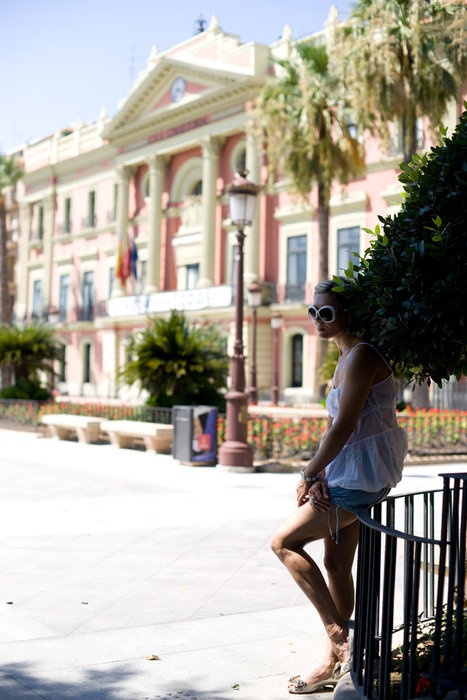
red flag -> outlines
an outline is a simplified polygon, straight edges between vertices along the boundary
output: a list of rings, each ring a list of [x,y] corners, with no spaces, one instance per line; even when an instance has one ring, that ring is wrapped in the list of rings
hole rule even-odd
[[[131,269],[131,252],[129,243],[124,252],[123,250],[122,242],[120,240],[119,244],[115,276],[120,279],[123,285],[125,285],[127,280],[130,275]]]

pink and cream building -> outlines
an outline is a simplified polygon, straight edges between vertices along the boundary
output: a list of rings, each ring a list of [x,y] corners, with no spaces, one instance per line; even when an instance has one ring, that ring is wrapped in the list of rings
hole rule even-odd
[[[63,361],[57,389],[72,396],[136,398],[136,392],[118,384],[117,374],[126,357],[128,340],[147,325],[147,316],[167,315],[173,307],[184,311],[190,320],[217,322],[230,344],[234,325],[233,275],[236,239],[223,189],[245,164],[251,180],[264,185],[267,175],[261,154],[247,127],[249,105],[271,73],[271,55],[286,56],[294,49],[290,30],[286,27],[280,40],[271,46],[243,42],[220,29],[214,16],[207,30],[160,54],[153,48],[145,69],[111,120],[103,113],[95,124],[80,124],[25,146],[22,152],[26,175],[17,188],[20,218],[16,272],[17,290],[15,309],[16,319],[49,318],[63,344]],[[245,231],[245,287],[255,280],[263,287],[263,304],[258,310],[257,358],[259,398],[268,398],[271,389],[272,357],[271,314],[277,310],[283,319],[280,335],[280,395],[298,404],[314,396],[313,371],[315,336],[305,312],[317,279],[317,244],[318,228],[314,197],[307,207],[291,198],[285,181],[261,190],[253,225]],[[401,200],[396,168],[402,157],[396,147],[390,157],[371,143],[367,144],[367,173],[344,188],[336,183],[331,200],[329,264],[334,274],[346,267],[351,251],[366,249],[368,239],[362,228],[376,225],[377,215],[396,210]],[[115,273],[119,248],[132,243],[137,251],[136,272],[124,285]],[[246,357],[251,349],[251,311],[246,305],[244,335]],[[324,42],[337,17],[332,13],[320,38]]]

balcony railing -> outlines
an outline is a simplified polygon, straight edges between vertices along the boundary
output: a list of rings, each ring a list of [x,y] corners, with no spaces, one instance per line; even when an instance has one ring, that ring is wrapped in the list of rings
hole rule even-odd
[[[442,697],[451,690],[458,690],[460,699],[467,690],[467,611],[465,597],[467,494],[466,488],[467,474],[443,474],[444,486],[442,491],[431,491],[390,498],[373,509],[374,518],[365,512],[359,513],[360,531],[356,594],[354,647],[351,675],[355,685],[366,698],[377,700],[407,700],[429,691],[433,697]],[[404,523],[396,531],[394,524]]]
[[[107,301],[105,300],[100,300],[102,301],[97,301],[95,305],[95,317],[98,318],[108,317]]]
[[[44,228],[37,228],[32,230],[31,231],[31,235],[30,239],[32,243],[33,242],[42,241],[44,236]]]
[[[72,223],[70,222],[62,222],[59,227],[59,230],[60,234],[71,234],[72,232]]]
[[[272,294],[271,303],[298,303],[303,304],[309,302],[313,297],[313,286],[308,282],[302,282],[304,283],[292,284],[288,283],[275,285],[272,289]],[[306,318],[306,312],[303,317]]]
[[[93,321],[96,315],[95,312],[95,306],[96,305],[92,304],[84,306],[78,307],[76,309],[76,320],[81,321]]]
[[[73,323],[79,321],[89,321],[107,316],[107,300],[102,300],[89,305],[76,307],[75,306],[67,308],[62,307],[57,309],[54,307],[44,308],[41,312],[34,315],[31,313],[31,319],[40,320],[44,320],[53,325],[60,323]]]
[[[97,225],[97,215],[93,214],[87,216],[82,218],[81,223],[82,229],[91,229],[96,227]]]
[[[288,283],[285,287],[285,302],[304,302],[306,293],[306,286],[305,282],[305,283],[293,285]]]

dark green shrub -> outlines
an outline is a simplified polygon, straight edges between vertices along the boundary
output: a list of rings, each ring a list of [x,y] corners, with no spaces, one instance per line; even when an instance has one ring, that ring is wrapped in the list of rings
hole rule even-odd
[[[181,312],[173,311],[168,319],[159,318],[151,320],[149,327],[142,332],[130,345],[130,359],[120,374],[124,382],[131,385],[136,382],[149,393],[147,403],[152,406],[167,407],[175,405],[213,405],[225,411],[225,393],[229,364],[224,338],[213,324],[208,323],[200,325],[190,324]]]
[[[14,380],[14,387],[4,387],[1,393],[1,397],[7,399],[32,399],[42,401],[48,399],[51,395],[47,388],[43,384],[47,377],[51,378],[56,374],[53,363],[61,358],[61,346],[52,328],[42,323],[33,323],[26,326],[11,324],[0,324],[0,366],[13,370]]]
[[[467,372],[467,113],[464,112],[452,137],[443,139],[442,145],[434,147],[428,155],[418,157],[408,166],[401,164],[402,173],[399,178],[403,184],[405,201],[400,212],[392,217],[379,217],[382,225],[375,228],[375,239],[356,266],[350,266],[346,276],[354,278],[350,306],[354,329],[381,349],[405,376],[407,380],[421,381],[430,378],[438,383],[454,374],[458,378]]]
[[[20,377],[14,386],[10,386],[5,388],[0,391],[0,399],[6,399],[25,400],[27,399],[41,401],[48,401],[52,396],[52,394],[36,380]]]

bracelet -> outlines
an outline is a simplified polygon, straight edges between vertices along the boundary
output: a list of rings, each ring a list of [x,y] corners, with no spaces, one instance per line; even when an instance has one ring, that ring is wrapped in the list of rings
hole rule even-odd
[[[310,477],[305,474],[305,468],[302,468],[300,472],[300,477],[309,483],[313,483],[319,480],[320,478],[319,474],[314,476]]]

